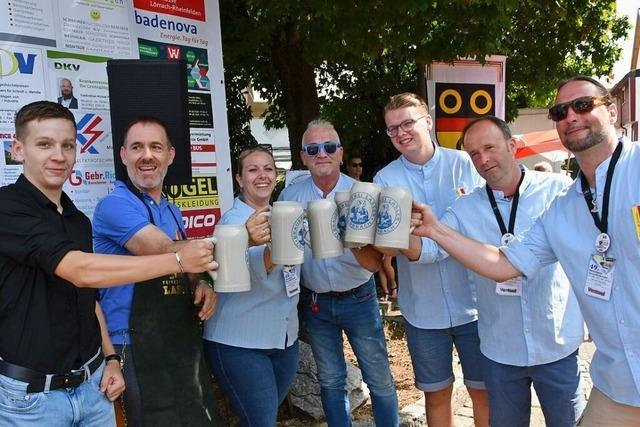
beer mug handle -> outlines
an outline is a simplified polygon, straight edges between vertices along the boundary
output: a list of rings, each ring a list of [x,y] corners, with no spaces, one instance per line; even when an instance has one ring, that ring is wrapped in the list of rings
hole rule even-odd
[[[309,224],[308,219],[307,209],[303,209],[303,227],[305,232],[304,236],[304,240],[305,244],[308,248],[311,248],[311,239],[310,228]]]
[[[265,216],[268,218],[269,226],[271,229],[271,224],[272,212],[270,211],[265,211],[267,212],[262,212],[257,215],[261,216]],[[272,250],[271,243],[270,241],[266,243],[266,244],[270,251]]]
[[[209,271],[207,272],[212,279],[213,281],[217,280],[217,271]],[[208,239],[209,240],[214,244],[214,260],[215,258],[215,246],[217,242],[217,238],[214,236],[213,236]]]

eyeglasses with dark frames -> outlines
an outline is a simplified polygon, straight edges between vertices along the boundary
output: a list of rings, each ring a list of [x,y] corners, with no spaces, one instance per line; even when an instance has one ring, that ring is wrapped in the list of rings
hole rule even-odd
[[[386,128],[386,132],[389,137],[394,137],[398,135],[398,130],[401,129],[405,132],[409,132],[412,131],[416,123],[421,119],[426,117],[426,114],[415,119],[411,119],[404,121],[397,126],[393,126]]]
[[[318,144],[313,143],[302,146],[302,150],[309,156],[314,156],[318,155],[321,149],[328,155],[333,154],[341,147],[340,143],[336,141],[325,141],[325,142]]]
[[[361,162],[357,163],[353,162],[355,163],[351,163],[351,167],[362,167],[363,165],[363,163]]]
[[[580,97],[568,102],[556,104],[549,109],[548,116],[552,121],[557,122],[565,119],[568,114],[569,106],[576,114],[582,114],[590,112],[596,107],[604,105],[610,105],[611,101],[607,97],[585,96],[584,97]]]

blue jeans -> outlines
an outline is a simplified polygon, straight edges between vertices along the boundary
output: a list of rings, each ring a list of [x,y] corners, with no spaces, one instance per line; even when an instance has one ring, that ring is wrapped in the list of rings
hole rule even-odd
[[[303,287],[302,296],[303,321],[307,329],[311,346],[317,366],[323,407],[329,427],[351,426],[350,406],[347,395],[346,374],[346,365],[343,350],[343,330],[346,335],[355,354],[364,379],[370,391],[374,418],[377,426],[399,426],[399,421],[397,396],[389,364],[383,327],[377,300],[374,282],[371,279],[350,296],[334,297],[318,294],[316,303],[320,310],[314,313],[311,309],[312,292]]]
[[[495,362],[483,356],[484,363],[485,380],[489,396],[490,414],[490,423],[492,427],[510,427],[529,426],[531,403],[531,384],[533,384],[537,394],[545,417],[546,425],[550,427],[574,427],[585,406],[581,391],[581,378],[578,360],[578,350],[557,361],[541,365],[525,367],[506,365]]]
[[[115,426],[115,419],[114,406],[100,390],[100,383],[104,367],[104,363],[92,374],[91,378],[77,387],[67,389],[63,388],[50,391],[46,393],[26,393],[28,384],[5,376],[0,375],[0,426],[25,427],[29,426],[66,427],[72,426],[77,427]]]
[[[230,401],[243,426],[252,427],[272,427],[276,424],[278,408],[286,396],[296,374],[299,356],[298,341],[285,349],[253,349],[230,346],[204,339],[204,352],[207,363],[221,389]]]
[[[441,390],[454,383],[454,375],[452,365],[453,358],[452,353],[454,343],[461,363],[465,386],[477,389],[485,389],[482,370],[482,357],[480,349],[480,343],[477,328],[477,321],[444,329],[424,329],[418,328],[405,321],[405,325],[408,346],[413,365],[417,388],[425,392],[433,392]]]

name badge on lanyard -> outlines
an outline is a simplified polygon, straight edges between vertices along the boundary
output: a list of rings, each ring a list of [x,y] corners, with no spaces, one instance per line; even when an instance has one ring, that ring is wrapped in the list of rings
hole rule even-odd
[[[588,181],[581,171],[580,178],[583,196],[596,227],[600,231],[595,240],[594,245],[597,252],[591,255],[588,267],[587,276],[584,291],[588,295],[600,299],[610,301],[613,286],[615,265],[615,259],[607,256],[606,254],[612,243],[611,237],[608,233],[608,223],[609,201],[614,170],[622,151],[622,141],[620,141],[613,153],[607,171],[604,191],[603,195],[602,212],[600,217],[596,199],[591,193]]]
[[[508,226],[508,228],[505,224],[492,191],[488,184],[486,186],[486,192],[498,225],[502,234],[500,242],[501,246],[506,246],[515,239],[514,228],[515,230],[515,223],[520,194],[520,187],[524,179],[525,172],[522,168],[520,179],[515,193],[513,197]],[[496,282],[496,294],[506,296],[521,296],[524,279],[523,275],[503,282]]]
[[[300,293],[300,276],[298,270],[298,266],[294,265],[284,265],[282,270],[285,283],[286,292],[288,297],[292,297]]]
[[[504,282],[496,282],[496,294],[506,296],[522,296],[523,276],[518,276],[518,277],[510,279]]]
[[[591,255],[589,263],[587,277],[584,292],[588,295],[600,299],[608,301],[610,300],[614,279],[615,262],[616,260],[600,253],[596,253]]]

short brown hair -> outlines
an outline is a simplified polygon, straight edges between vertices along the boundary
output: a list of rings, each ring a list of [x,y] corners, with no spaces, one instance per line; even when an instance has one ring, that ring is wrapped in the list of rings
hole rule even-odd
[[[139,116],[129,122],[125,129],[123,136],[123,145],[124,147],[128,133],[133,126],[139,124],[155,124],[161,127],[164,131],[169,147],[171,147],[172,143],[169,136],[169,132],[167,127],[165,123],[160,119],[156,117],[152,116]]]
[[[613,98],[609,90],[601,83],[595,79],[591,77],[583,75],[576,75],[571,77],[563,79],[557,83],[557,93],[565,85],[571,82],[578,81],[582,81],[587,82],[595,86],[601,96],[610,102],[613,102]]]
[[[260,152],[268,155],[271,159],[275,167],[275,160],[271,151],[264,147],[260,146],[255,146],[250,148],[244,149],[239,155],[237,159],[237,168],[236,172],[238,176],[242,174],[243,166],[244,159],[250,155],[256,152]]]
[[[512,138],[512,134],[510,129],[505,121],[495,116],[491,115],[486,115],[481,117],[474,119],[467,123],[464,128],[461,135],[460,139],[464,144],[464,139],[469,129],[479,123],[484,122],[490,122],[496,126],[501,132],[503,136],[505,141],[507,141]]]
[[[77,131],[77,127],[75,119],[69,109],[57,103],[49,101],[37,101],[24,106],[16,113],[15,120],[15,130],[17,139],[21,140],[25,133],[27,124],[32,121],[38,121],[48,119],[62,119],[70,121]]]
[[[419,96],[413,93],[407,92],[399,94],[390,97],[387,103],[384,108],[384,113],[401,108],[414,107],[420,108],[424,109],[424,112],[428,114],[428,107],[426,102]]]

